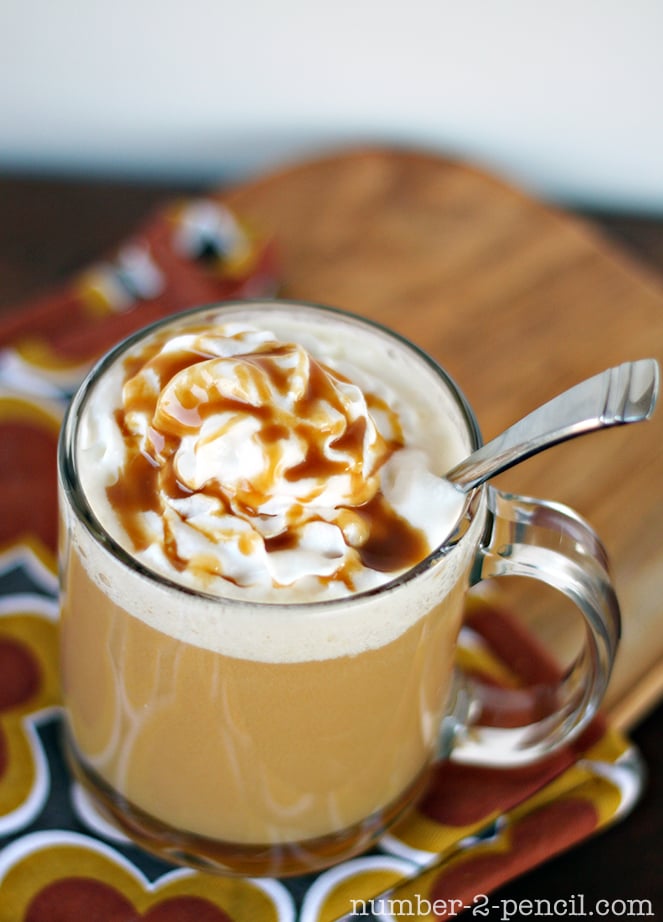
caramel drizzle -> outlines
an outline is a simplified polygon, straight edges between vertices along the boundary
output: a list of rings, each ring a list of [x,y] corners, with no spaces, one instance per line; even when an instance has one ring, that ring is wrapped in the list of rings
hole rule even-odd
[[[235,357],[242,360],[242,374],[248,377],[261,402],[254,404],[206,390],[199,393],[178,387],[176,407],[170,404],[165,420],[157,407],[160,391],[181,371],[215,356],[188,351],[161,354],[163,339],[150,342],[142,353],[125,361],[125,404],[115,415],[128,452],[117,482],[107,489],[107,495],[136,551],[143,551],[151,541],[144,522],[145,512],[163,513],[162,495],[173,501],[192,494],[177,478],[173,462],[181,437],[198,430],[206,418],[218,413],[249,415],[261,420],[257,436],[269,462],[262,478],[244,484],[242,490],[232,498],[233,506],[254,517],[281,456],[278,444],[294,432],[306,446],[306,458],[283,473],[290,483],[309,478],[317,484],[336,474],[349,474],[357,504],[349,508],[361,521],[365,539],[326,582],[340,579],[353,589],[353,572],[363,566],[385,573],[402,571],[423,559],[430,550],[424,535],[397,514],[377,489],[374,470],[368,478],[360,467],[367,422],[363,417],[350,421],[329,446],[343,457],[326,457],[317,409],[324,402],[346,415],[333,381],[346,381],[341,375],[311,358],[307,392],[295,403],[295,420],[287,419],[269,400],[274,391],[286,396],[290,385],[288,373],[276,360],[293,347],[281,344],[266,344],[260,351]],[[218,573],[218,561],[187,561],[179,555],[176,542],[164,519],[163,552],[178,572],[190,567],[227,578],[226,574]],[[387,413],[396,436],[389,444],[382,440],[376,470],[404,443],[396,415],[377,395],[365,394],[368,409]],[[150,451],[145,452],[127,424],[128,414],[138,411],[152,420],[149,432]],[[262,539],[268,552],[295,548],[299,545],[296,529],[288,529],[278,536]],[[217,481],[206,483],[202,491],[217,498],[226,512],[231,510],[231,501]],[[159,386],[149,386],[139,372],[148,365]],[[292,517],[295,524],[301,519],[301,506],[294,507]],[[250,552],[250,542],[244,541],[244,552]],[[316,497],[315,488],[308,500]]]

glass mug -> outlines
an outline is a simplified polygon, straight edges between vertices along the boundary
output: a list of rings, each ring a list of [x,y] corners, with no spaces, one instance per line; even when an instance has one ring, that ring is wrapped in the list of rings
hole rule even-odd
[[[594,715],[607,685],[619,638],[619,611],[600,541],[574,512],[559,505],[507,495],[485,485],[466,496],[448,539],[406,572],[381,585],[346,597],[306,602],[258,602],[215,596],[158,573],[139,561],[104,529],[81,483],[78,430],[91,398],[114,364],[156,330],[240,319],[304,336],[350,343],[399,381],[401,399],[418,402],[440,445],[440,473],[481,444],[477,422],[463,394],[442,368],[417,347],[379,324],[330,308],[292,301],[224,303],[165,319],[121,343],[93,368],[70,405],[62,430],[58,460],[61,527],[61,659],[67,754],[74,773],[102,813],[142,846],[169,860],[231,874],[287,875],[320,869],[366,850],[422,795],[432,762],[441,756],[489,765],[515,765],[541,758],[576,736]],[[468,590],[483,579],[505,575],[531,576],[563,592],[580,609],[586,628],[583,649],[556,689],[548,712],[526,726],[498,728],[476,724],[486,690],[459,674],[453,660]],[[454,449],[445,460],[442,442]]]

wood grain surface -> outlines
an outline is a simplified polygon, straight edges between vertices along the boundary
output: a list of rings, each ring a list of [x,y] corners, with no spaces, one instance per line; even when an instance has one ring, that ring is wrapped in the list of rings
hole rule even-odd
[[[283,296],[336,305],[382,321],[429,351],[454,376],[473,406],[486,439],[560,391],[606,367],[650,355],[663,364],[663,289],[659,277],[613,246],[586,222],[539,202],[466,165],[415,152],[362,148],[293,166],[230,191],[227,199],[243,214],[277,237],[282,268]],[[569,503],[596,528],[608,550],[624,619],[623,641],[606,706],[627,725],[660,697],[663,643],[663,407],[650,422],[592,435],[557,446],[496,479],[497,485],[510,491]],[[529,621],[566,656],[578,641],[577,621],[557,593],[508,586]]]

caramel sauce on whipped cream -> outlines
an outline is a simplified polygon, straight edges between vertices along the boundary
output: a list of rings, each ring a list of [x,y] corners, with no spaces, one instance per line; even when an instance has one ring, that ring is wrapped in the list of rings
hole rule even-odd
[[[113,414],[121,448],[121,462],[105,494],[134,552],[153,558],[158,567],[188,573],[205,590],[210,579],[220,578],[241,587],[288,586],[300,580],[342,584],[351,592],[363,586],[361,573],[398,574],[422,560],[432,549],[428,536],[394,508],[383,490],[382,475],[406,448],[398,415],[382,397],[363,389],[295,343],[283,342],[263,330],[221,324],[214,328],[161,331],[123,360],[122,403]]]

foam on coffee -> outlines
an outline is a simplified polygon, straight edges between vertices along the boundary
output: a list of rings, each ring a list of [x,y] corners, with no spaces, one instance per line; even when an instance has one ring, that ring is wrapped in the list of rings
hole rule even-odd
[[[203,595],[186,597],[187,615],[170,587],[128,571],[121,562],[95,559],[105,554],[75,521],[73,538],[90,573],[119,606],[175,637],[231,655],[279,662],[327,658],[377,647],[396,637],[433,606],[443,590],[438,581],[453,583],[458,569],[468,563],[455,558],[433,577],[421,577],[417,591],[381,594],[380,604],[361,594],[398,576],[399,572],[358,565],[352,530],[363,527],[352,511],[379,495],[412,530],[422,532],[430,551],[447,538],[462,511],[464,499],[438,477],[469,450],[466,421],[433,366],[383,331],[343,315],[296,306],[237,305],[191,316],[156,331],[175,368],[183,351],[200,350],[203,361],[171,376],[156,396],[161,423],[156,436],[152,427],[154,400],[148,414],[141,412],[141,400],[162,382],[154,381],[155,369],[136,358],[145,355],[143,341],[119,356],[96,385],[81,410],[77,462],[83,490],[103,528],[145,566]],[[223,376],[221,401],[263,407],[265,376],[247,381],[239,354],[248,351],[262,363],[271,362],[287,389],[266,394],[295,425],[292,388],[310,392],[311,363],[330,372],[333,394],[327,401],[324,481],[288,479],[282,475],[303,461],[301,441],[278,438],[277,490],[270,481],[260,500],[239,496],[237,511],[250,511],[251,536],[248,540],[247,516],[238,515],[223,524],[235,545],[263,547],[244,571],[231,570],[231,580],[214,576],[218,561],[202,573],[195,567],[176,567],[157,541],[149,540],[138,551],[109,498],[126,453],[127,412],[119,425],[117,411],[123,404],[122,389],[134,389],[132,433],[142,455],[160,453],[164,438],[177,435],[184,449],[176,464],[175,524],[182,510],[203,523],[214,497],[196,496],[196,488],[209,482],[216,464],[226,463],[222,479],[226,490],[234,475],[240,484],[247,469],[264,482],[255,439],[260,413],[252,411],[238,425],[231,451],[223,454],[211,431],[226,426],[228,418],[210,413],[207,429],[183,415],[189,395],[218,387],[204,375]],[[348,596],[346,626],[335,605],[333,631],[326,622],[325,605],[318,606],[315,618],[297,616],[298,605]],[[286,543],[278,541],[289,518],[296,523],[297,541],[274,567],[263,548],[273,541],[276,559]],[[339,458],[333,445],[352,426],[358,437],[346,441],[346,456]],[[333,578],[343,554],[352,561],[350,580]],[[147,533],[164,534],[149,508],[144,516]],[[219,614],[219,605],[204,594],[236,599]],[[178,562],[189,536],[175,536]],[[210,549],[196,545],[192,556],[206,561]],[[303,572],[297,573],[298,558],[306,557]]]

